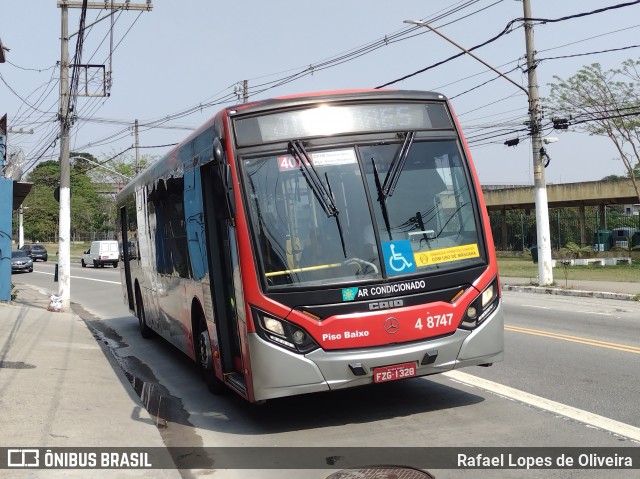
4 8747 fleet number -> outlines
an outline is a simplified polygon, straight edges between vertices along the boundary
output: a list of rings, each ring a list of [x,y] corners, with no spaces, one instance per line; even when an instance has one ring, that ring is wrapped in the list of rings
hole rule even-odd
[[[422,318],[418,318],[415,324],[415,328],[421,330],[426,327],[428,329],[434,329],[434,328],[451,326],[453,318],[453,313],[445,313],[440,315],[438,314],[434,315],[430,315],[423,319]]]

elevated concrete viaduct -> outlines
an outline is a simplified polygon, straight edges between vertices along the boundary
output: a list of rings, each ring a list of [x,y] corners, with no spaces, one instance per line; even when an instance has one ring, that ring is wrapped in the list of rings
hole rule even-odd
[[[600,228],[605,230],[605,206],[617,204],[640,204],[639,196],[630,179],[613,181],[601,181],[561,184],[547,184],[548,208],[579,208],[580,240],[582,245],[589,244],[586,237],[585,220],[585,206],[598,206],[600,211]],[[515,187],[499,188],[488,186],[482,188],[486,205],[488,211],[494,211],[499,210],[503,212],[502,236],[499,241],[495,239],[498,247],[507,245],[506,210],[519,209],[525,210],[527,213],[535,209],[535,198],[534,187]]]

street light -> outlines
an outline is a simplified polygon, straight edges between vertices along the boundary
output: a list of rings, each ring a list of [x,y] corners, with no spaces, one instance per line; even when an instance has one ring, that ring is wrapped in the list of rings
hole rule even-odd
[[[85,157],[75,156],[69,158],[70,162],[72,160],[81,160],[86,161],[93,164],[98,167],[102,168],[127,180],[128,181],[129,181],[133,178],[119,172],[115,170],[105,166],[102,164],[89,159]]]
[[[403,23],[412,24],[423,27],[427,28],[447,41],[455,46],[462,51],[482,64],[488,68],[492,71],[505,79],[510,82],[518,88],[524,91],[527,96],[529,96],[528,91],[523,87],[484,61],[475,55],[471,52],[447,37],[443,34],[438,31],[426,22],[413,20],[404,20]]]
[[[541,139],[539,115],[540,111],[540,103],[538,91],[533,41],[533,28],[530,21],[525,21],[525,35],[527,54],[527,65],[529,85],[528,90],[517,83],[452,40],[447,37],[425,22],[413,20],[404,20],[404,23],[411,24],[427,28],[482,64],[526,93],[529,103],[530,124],[533,155],[535,198],[537,233],[537,246],[539,250],[538,273],[538,278],[540,286],[553,284],[549,219],[548,212],[548,203],[544,173],[544,169],[548,164],[548,156],[545,164],[545,154]],[[531,18],[530,5],[529,0],[523,0],[525,18]]]

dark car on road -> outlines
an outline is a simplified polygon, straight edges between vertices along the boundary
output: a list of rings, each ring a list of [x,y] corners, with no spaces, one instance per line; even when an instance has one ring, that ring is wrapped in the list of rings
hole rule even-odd
[[[24,250],[12,250],[11,263],[11,272],[20,272],[24,271],[31,272],[33,271],[33,261],[27,254]]]
[[[27,255],[31,257],[33,261],[41,260],[46,262],[48,259],[48,254],[46,248],[41,244],[33,243],[35,244],[27,244],[23,245],[20,249],[26,252]]]

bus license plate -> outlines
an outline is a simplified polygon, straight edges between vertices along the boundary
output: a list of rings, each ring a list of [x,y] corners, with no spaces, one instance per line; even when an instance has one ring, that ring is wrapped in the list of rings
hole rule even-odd
[[[378,383],[412,377],[416,376],[416,362],[409,362],[400,364],[376,368],[373,369],[373,376],[374,382]]]

